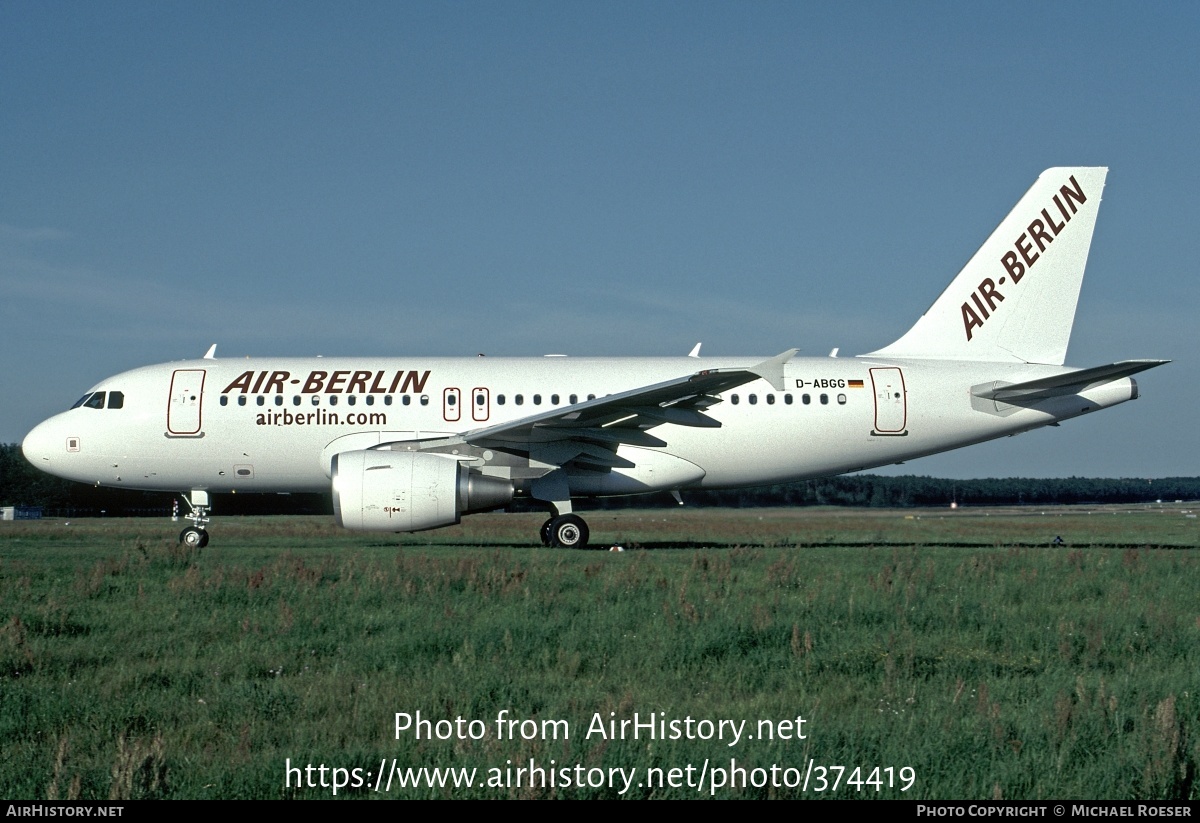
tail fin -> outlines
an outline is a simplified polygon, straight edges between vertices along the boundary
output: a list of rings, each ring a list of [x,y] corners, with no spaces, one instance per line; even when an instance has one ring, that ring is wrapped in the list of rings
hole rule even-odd
[[[901,339],[866,356],[929,358],[1021,362],[1063,365],[1107,170],[1101,166],[1047,169],[925,314]]]

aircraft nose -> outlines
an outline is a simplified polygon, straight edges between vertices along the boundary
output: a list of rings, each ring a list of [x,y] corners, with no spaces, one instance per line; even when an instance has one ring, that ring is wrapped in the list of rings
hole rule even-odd
[[[55,459],[66,451],[67,443],[59,434],[53,420],[48,420],[38,425],[27,434],[21,445],[22,452],[26,460],[36,467],[44,471],[52,472]]]

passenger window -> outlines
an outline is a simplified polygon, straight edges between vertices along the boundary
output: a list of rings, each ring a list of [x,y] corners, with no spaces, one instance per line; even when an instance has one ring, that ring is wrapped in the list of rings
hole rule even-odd
[[[572,393],[569,397],[569,403],[572,405],[576,404],[578,401],[577,395]]]
[[[256,398],[256,402],[259,407],[265,405],[265,397],[259,394]]]
[[[420,404],[423,406],[427,406],[429,402],[429,398],[428,395],[420,395]]]
[[[766,395],[766,400],[767,404],[772,405],[776,402],[774,394]]]
[[[239,395],[238,400],[238,406],[245,406],[247,402],[247,399],[245,395]]]
[[[293,405],[298,407],[301,403],[301,397],[298,395],[294,395],[293,398]]]
[[[805,405],[809,405],[811,402],[811,396],[806,393],[802,395],[802,403]]]
[[[841,405],[845,405],[847,401],[847,396],[844,394],[838,394],[837,397],[837,402]]]
[[[748,397],[749,404],[753,405],[757,404],[757,394],[750,394]]]
[[[275,395],[274,398],[275,405],[282,406],[284,401],[282,395]]]
[[[785,404],[789,405],[793,404],[793,396],[789,393],[784,394],[784,400]]]
[[[514,398],[514,403],[517,405],[523,405],[523,394],[517,394]]]
[[[347,396],[346,401],[348,405],[356,405],[356,395],[352,395]]]
[[[384,404],[389,406],[393,404],[393,399],[392,395],[386,395],[384,398]]]
[[[593,400],[596,398],[595,394],[588,394],[587,399],[589,401]]]
[[[374,405],[374,395],[367,395],[365,398],[366,405],[370,406]]]
[[[452,394],[447,394],[445,398],[448,406],[452,407],[456,405],[457,401],[456,395]]]
[[[497,396],[497,405],[505,405],[506,399],[505,394],[501,394]]]
[[[319,406],[319,395],[314,394],[311,399],[312,406]]]
[[[822,405],[827,405],[829,401],[828,395],[824,393],[820,395],[820,401]]]
[[[225,394],[220,397],[220,405],[223,406],[227,406],[228,404],[228,398]]]
[[[560,396],[557,394],[553,394],[551,397],[551,404],[557,406],[560,402]]]
[[[404,395],[402,399],[402,404],[406,406],[411,405],[411,395]]]
[[[112,391],[108,393],[108,402],[107,407],[110,409],[119,409],[123,408],[123,393],[119,391]]]
[[[739,404],[739,397],[736,393],[731,396],[731,402],[734,406],[735,405]]]
[[[535,394],[533,397],[533,405],[541,405],[542,400],[542,396],[539,394]]]
[[[336,406],[338,399],[337,395],[329,395],[328,402],[330,406]]]

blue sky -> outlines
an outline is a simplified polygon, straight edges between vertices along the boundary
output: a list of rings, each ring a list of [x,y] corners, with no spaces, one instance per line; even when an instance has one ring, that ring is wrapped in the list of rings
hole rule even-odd
[[[199,356],[215,341],[220,355],[684,354],[699,340],[709,355],[860,352],[883,346],[907,330],[1045,167],[1104,164],[1111,167],[1067,361],[1081,367],[1141,356],[1176,361],[1139,377],[1143,399],[1063,426],[908,464],[901,471],[948,476],[1195,475],[1200,382],[1196,348],[1200,99],[1197,4],[966,3],[81,3],[0,1],[0,344],[0,442],[13,442],[101,378],[138,365]]]

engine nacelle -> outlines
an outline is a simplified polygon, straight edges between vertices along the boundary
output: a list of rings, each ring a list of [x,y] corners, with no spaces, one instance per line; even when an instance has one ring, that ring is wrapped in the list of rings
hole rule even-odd
[[[512,481],[473,473],[456,459],[432,453],[371,450],[361,450],[340,453],[333,457],[331,469],[334,511],[337,525],[350,529],[396,532],[411,532],[458,524],[462,514],[501,507],[512,501],[513,489]]]

